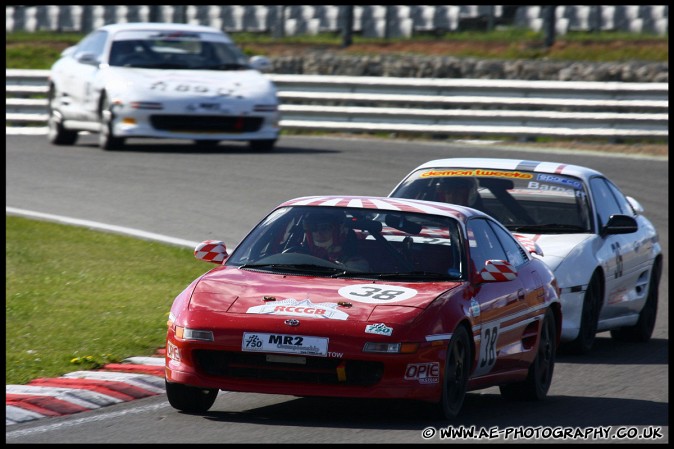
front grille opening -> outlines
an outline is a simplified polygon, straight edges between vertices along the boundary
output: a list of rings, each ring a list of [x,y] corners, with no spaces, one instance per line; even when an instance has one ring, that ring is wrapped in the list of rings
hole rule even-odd
[[[192,132],[215,133],[244,133],[257,132],[261,128],[264,119],[260,117],[220,116],[186,115],[151,115],[150,122],[154,129],[173,132]]]
[[[306,357],[306,364],[267,362],[265,353],[245,353],[205,350],[197,350],[193,353],[198,370],[203,373],[212,376],[245,379],[254,379],[330,385],[368,386],[377,384],[382,377],[384,368],[382,362],[377,362],[316,357]]]

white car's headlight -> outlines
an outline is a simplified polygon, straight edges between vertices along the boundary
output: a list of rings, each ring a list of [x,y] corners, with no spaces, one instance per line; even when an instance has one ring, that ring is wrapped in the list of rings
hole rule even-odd
[[[134,102],[130,102],[130,107],[133,109],[156,110],[162,110],[164,107],[162,103],[156,102],[152,102],[132,101]]]

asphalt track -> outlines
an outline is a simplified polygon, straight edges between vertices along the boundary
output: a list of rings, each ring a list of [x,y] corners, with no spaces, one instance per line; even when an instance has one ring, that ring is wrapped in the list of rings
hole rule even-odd
[[[492,388],[471,394],[455,426],[476,426],[480,428],[554,428],[618,431],[622,428],[663,434],[663,438],[620,438],[616,434],[610,442],[668,442],[668,160],[545,151],[537,153],[501,148],[439,142],[420,143],[353,139],[283,138],[274,153],[253,155],[240,145],[222,145],[214,150],[194,152],[193,148],[180,142],[133,145],[133,150],[108,153],[95,148],[95,138],[85,135],[75,147],[53,147],[43,137],[7,136],[7,207],[67,217],[114,227],[111,232],[139,229],[141,238],[169,237],[177,244],[219,238],[232,248],[265,213],[281,201],[296,196],[330,193],[386,195],[399,179],[413,167],[431,158],[462,156],[507,157],[560,161],[591,166],[610,176],[627,193],[639,199],[660,232],[666,263],[660,294],[660,312],[653,340],[646,345],[619,345],[601,333],[591,357],[560,356],[549,399],[541,404],[505,403]],[[36,388],[71,388],[79,378],[79,390],[87,390],[75,414],[54,412],[18,387],[7,399],[34,402],[33,412],[44,411],[45,417],[11,424],[7,421],[7,443],[52,442],[220,442],[442,442],[437,436],[426,441],[420,436],[423,429],[442,425],[414,406],[365,401],[344,401],[221,392],[211,412],[204,416],[185,415],[170,408],[160,390],[163,384],[156,360],[131,358],[122,366],[106,366],[108,386],[87,374],[70,374],[69,380],[46,379],[36,383]],[[522,435],[518,442],[553,440]],[[99,405],[86,411],[86,400]],[[104,395],[118,399],[105,401]],[[588,442],[607,442],[594,438]]]

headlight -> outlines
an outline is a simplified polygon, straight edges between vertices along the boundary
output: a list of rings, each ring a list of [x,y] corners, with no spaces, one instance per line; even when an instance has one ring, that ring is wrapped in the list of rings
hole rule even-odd
[[[178,326],[176,326],[175,334],[176,338],[186,340],[214,341],[213,331],[191,329]]]
[[[394,343],[372,342],[366,342],[363,348],[363,352],[376,353],[413,353],[418,350],[419,344],[417,343]]]
[[[130,102],[130,106],[132,109],[155,110],[162,110],[163,108],[163,104],[158,102],[150,102],[132,101],[134,102]]]

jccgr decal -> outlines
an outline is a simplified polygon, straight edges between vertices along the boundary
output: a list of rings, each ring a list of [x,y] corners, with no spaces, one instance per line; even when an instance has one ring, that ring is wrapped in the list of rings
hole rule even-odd
[[[500,327],[498,323],[486,323],[482,326],[480,338],[480,353],[476,369],[474,374],[477,376],[489,373],[495,365],[497,353],[496,354],[497,343],[500,331]]]
[[[365,326],[365,333],[377,334],[380,335],[391,336],[393,332],[393,329],[387,326],[383,323],[376,323],[378,324],[373,324]]]
[[[427,363],[412,363],[407,365],[404,376],[404,380],[412,381],[416,381],[422,384],[437,384],[439,381],[440,371],[439,362],[429,362]]]
[[[308,299],[299,301],[291,298],[279,302],[269,303],[249,308],[246,313],[253,314],[286,315],[293,316],[340,320],[347,320],[349,314],[337,309],[338,303],[326,303],[314,304]]]
[[[343,287],[338,291],[339,295],[350,300],[366,303],[375,304],[385,304],[399,302],[409,299],[417,295],[417,291],[413,289],[404,287],[390,285],[376,284],[358,284]]]

